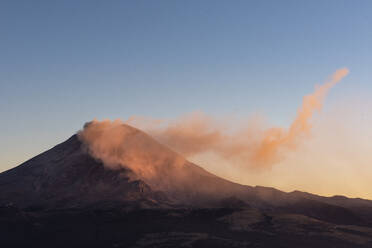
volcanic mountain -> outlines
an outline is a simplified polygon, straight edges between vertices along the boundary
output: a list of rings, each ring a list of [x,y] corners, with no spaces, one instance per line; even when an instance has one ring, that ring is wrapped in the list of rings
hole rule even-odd
[[[138,129],[122,124],[121,128],[127,132],[124,149],[128,156],[135,153],[137,158],[127,161],[129,166],[123,165],[105,166],[103,162],[93,157],[89,151],[89,147],[82,142],[77,133],[64,142],[12,169],[0,174],[0,204],[14,205],[23,208],[27,207],[60,208],[105,204],[143,205],[143,207],[170,206],[193,206],[214,205],[218,201],[235,195],[248,196],[251,192],[251,187],[236,184],[211,174],[200,167],[188,161],[168,148],[160,144]],[[133,163],[137,163],[144,167],[138,168]]]
[[[61,247],[87,245],[101,247],[152,247],[156,245],[168,247],[183,244],[189,247],[217,246],[222,247],[268,247],[280,241],[283,247],[327,247],[332,244],[338,247],[372,247],[372,201],[360,199],[350,199],[342,196],[324,197],[297,191],[287,193],[271,188],[240,185],[216,176],[189,161],[136,128],[121,124],[115,126],[115,135],[101,128],[96,129],[93,122],[87,124],[84,129],[64,142],[14,168],[0,174],[0,239],[1,244],[24,246],[28,242],[38,242],[39,246],[49,247],[51,243],[58,241]],[[46,234],[53,235],[43,241],[38,240]],[[63,235],[55,237],[62,230]]]

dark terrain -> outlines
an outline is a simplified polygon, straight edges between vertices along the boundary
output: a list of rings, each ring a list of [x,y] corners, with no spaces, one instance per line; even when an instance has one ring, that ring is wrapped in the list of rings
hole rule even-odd
[[[358,247],[372,247],[372,201],[360,199],[350,199],[342,196],[324,197],[297,191],[287,193],[271,188],[246,186],[230,182],[211,174],[194,164],[187,162],[183,170],[186,175],[199,185],[191,189],[187,180],[170,191],[156,190],[144,181],[130,179],[128,169],[114,170],[106,169],[101,162],[94,159],[86,152],[77,136],[73,135],[70,139],[18,166],[0,174],[0,247],[169,247]],[[174,156],[180,156],[159,144],[161,150]],[[164,180],[168,180],[168,176],[164,174]],[[141,132],[134,129],[134,133]]]

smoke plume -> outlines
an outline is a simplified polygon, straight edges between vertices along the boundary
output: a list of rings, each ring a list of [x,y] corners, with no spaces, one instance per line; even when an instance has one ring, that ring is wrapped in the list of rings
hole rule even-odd
[[[269,166],[280,160],[280,148],[286,148],[295,149],[297,144],[304,136],[310,132],[311,128],[310,120],[316,110],[320,111],[322,107],[324,99],[330,89],[349,73],[348,68],[344,68],[337,71],[332,75],[330,80],[322,85],[316,88],[313,93],[304,97],[301,107],[298,110],[297,116],[290,126],[288,130],[284,130],[279,128],[273,128],[269,129],[257,148],[252,157],[252,162],[254,166]]]
[[[166,121],[143,119],[145,118],[132,117],[127,120],[128,124],[140,127],[160,142],[168,146],[183,155],[189,157],[207,152],[211,152],[237,165],[252,168],[267,168],[281,161],[289,150],[295,150],[298,145],[305,139],[311,130],[311,119],[315,112],[321,110],[325,98],[329,90],[348,74],[348,68],[343,68],[335,72],[328,81],[321,85],[316,87],[313,93],[305,96],[296,117],[288,129],[278,127],[274,127],[266,129],[256,125],[249,125],[232,128],[233,124],[220,123],[202,113],[198,112],[187,115],[176,120]]]
[[[325,97],[330,89],[348,74],[348,69],[344,68],[335,72],[327,82],[315,88],[313,93],[304,97],[295,119],[288,128],[273,127],[266,129],[258,125],[248,124],[237,127],[225,122],[219,122],[200,112],[194,113],[175,120],[168,121],[134,117],[129,118],[125,125],[121,120],[111,121],[107,120],[101,121],[94,120],[86,124],[83,130],[78,134],[92,156],[102,161],[104,165],[112,169],[120,169],[125,168],[129,169],[134,173],[133,177],[139,177],[144,179],[152,185],[159,188],[172,187],[182,180],[187,180],[191,175],[185,176],[183,168],[188,162],[171,150],[176,151],[187,158],[204,153],[213,153],[235,165],[251,168],[268,168],[281,161],[289,150],[295,150],[300,143],[304,141],[311,130],[311,119],[315,112],[321,109]],[[154,140],[146,134],[130,126],[135,126],[145,131],[155,139]]]
[[[102,121],[94,120],[85,124],[84,129],[78,133],[78,137],[83,143],[90,154],[95,158],[102,161],[106,167],[115,170],[129,169],[129,175],[132,180],[143,179],[155,188],[164,188],[168,187],[167,183],[172,185],[172,181],[177,180],[177,176],[183,176],[177,171],[181,171],[186,161],[180,156],[160,144],[143,132],[137,129],[124,124],[121,120],[109,121],[111,120],[104,120]],[[167,178],[167,180],[160,180],[163,178]]]

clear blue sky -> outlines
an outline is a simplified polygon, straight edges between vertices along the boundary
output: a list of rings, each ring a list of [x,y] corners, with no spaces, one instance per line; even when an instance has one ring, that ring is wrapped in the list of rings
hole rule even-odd
[[[160,118],[177,116],[196,110],[201,110],[212,115],[235,114],[239,116],[248,116],[258,112],[266,116],[272,123],[286,125],[294,115],[303,95],[312,91],[314,84],[319,83],[340,67],[348,67],[352,73],[332,93],[327,101],[331,102],[348,94],[372,94],[372,1],[321,0],[317,1],[164,1],[10,1],[0,1],[0,171],[10,168],[67,138],[82,127],[83,123],[94,118],[120,118],[125,119],[134,114]]]

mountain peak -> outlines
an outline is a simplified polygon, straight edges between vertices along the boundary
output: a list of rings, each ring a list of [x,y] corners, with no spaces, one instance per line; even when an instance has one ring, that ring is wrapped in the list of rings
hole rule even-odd
[[[140,130],[125,124],[119,121],[93,121],[86,124],[82,130],[77,135],[84,145],[84,147],[92,157],[102,162],[105,167],[113,170],[128,169],[133,173],[128,176],[135,180],[139,179],[143,180],[154,188],[159,189],[170,189],[180,182],[173,182],[182,178],[178,178],[181,172],[187,164],[186,159],[156,141],[148,135]]]
[[[135,202],[145,198],[155,198],[156,194],[154,194],[149,186],[140,180],[131,180],[128,175],[129,170],[125,168],[114,170],[104,167],[102,163],[92,157],[83,149],[83,145],[78,136],[73,134],[68,140],[10,170],[0,174],[0,204],[6,204],[11,203],[20,207],[38,206],[55,208],[64,207],[70,207],[93,204],[100,204],[106,202],[126,202],[127,204]]]
[[[294,209],[299,213],[312,214],[310,210],[304,206],[315,205],[319,212],[319,216],[323,216],[323,209],[335,209],[334,213],[348,214],[348,220],[353,220],[353,214],[340,208],[359,207],[371,207],[371,201],[334,197],[328,198],[297,191],[291,193],[287,193],[271,188],[257,186],[253,187],[237,184],[214,175],[187,160],[167,147],[159,143],[142,131],[119,122],[102,122],[94,121],[85,125],[83,130],[72,136],[68,140],[8,171],[0,173],[0,205],[14,205],[21,208],[33,207],[50,208],[65,208],[87,206],[108,206],[119,205],[124,208],[193,207],[217,207],[226,206],[236,208],[247,207],[271,209]],[[339,220],[338,214],[332,219]]]
[[[83,130],[72,136],[68,140],[8,171],[0,173],[0,204],[5,205],[10,203],[22,207],[39,206],[51,208],[58,208],[111,203],[119,203],[126,206],[140,205],[153,207],[160,206],[168,206],[191,205],[196,206],[211,205],[235,194],[245,192],[248,187],[233,183],[218,177],[191,163],[178,154],[167,147],[159,143],[143,132],[137,129],[121,123],[92,122],[85,125]]]

